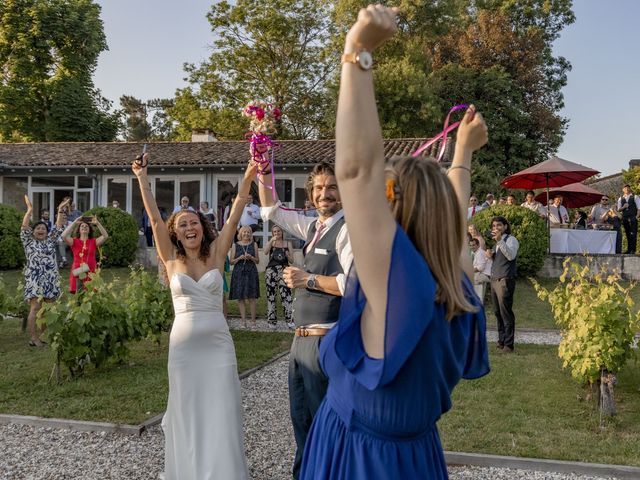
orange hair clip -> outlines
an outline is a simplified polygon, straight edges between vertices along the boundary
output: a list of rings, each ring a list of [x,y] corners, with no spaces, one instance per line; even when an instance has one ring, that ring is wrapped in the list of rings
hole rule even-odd
[[[386,180],[386,197],[389,203],[395,201],[396,194],[395,191],[396,181],[390,178]]]

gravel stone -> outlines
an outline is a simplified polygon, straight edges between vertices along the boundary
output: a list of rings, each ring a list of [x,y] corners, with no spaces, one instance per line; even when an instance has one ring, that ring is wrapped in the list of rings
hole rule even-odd
[[[0,426],[0,480],[103,480],[107,479],[140,480],[156,479],[163,470],[164,438],[159,424],[150,428],[140,436],[86,432],[10,424]],[[250,475],[253,480],[289,480],[291,464],[294,456],[295,443],[289,417],[287,377],[288,355],[254,373],[242,381],[244,417],[245,444]],[[450,480],[602,480],[597,477],[492,468],[466,467],[451,467]],[[527,343],[552,343],[554,333],[521,332],[517,335],[526,335]],[[258,329],[270,329],[264,320],[258,320]],[[279,322],[278,330],[287,331],[286,324]],[[496,332],[488,332],[488,341],[495,341],[490,336]],[[239,321],[232,319],[231,323],[234,328]],[[517,342],[524,342],[523,337],[516,337]]]

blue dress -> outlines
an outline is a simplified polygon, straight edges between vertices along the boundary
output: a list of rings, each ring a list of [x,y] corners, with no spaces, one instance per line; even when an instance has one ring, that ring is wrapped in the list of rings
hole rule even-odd
[[[447,479],[447,469],[436,424],[440,416],[451,408],[451,392],[461,378],[471,379],[481,377],[489,372],[484,312],[469,280],[465,277],[462,286],[469,300],[478,307],[478,312],[462,314],[447,322],[444,305],[435,303],[436,283],[425,260],[415,248],[403,230],[398,227],[394,238],[389,276],[384,359],[373,359],[366,354],[360,333],[360,319],[366,300],[352,269],[348,280],[337,326],[323,338],[320,349],[320,362],[329,379],[327,394],[314,419],[303,456],[301,479],[346,480],[383,479]]]

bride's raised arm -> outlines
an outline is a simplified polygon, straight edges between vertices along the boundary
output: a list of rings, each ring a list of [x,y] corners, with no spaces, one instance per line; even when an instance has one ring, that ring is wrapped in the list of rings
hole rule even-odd
[[[248,201],[248,197],[253,180],[256,178],[257,166],[252,159],[248,164],[242,181],[238,189],[238,192],[230,210],[229,216],[220,233],[219,237],[216,239],[214,252],[216,265],[224,265],[224,260],[233,242],[244,207]]]
[[[147,166],[149,159],[149,153],[145,153],[141,163],[146,166],[142,166],[137,161],[132,164],[132,169],[138,180],[145,209],[149,217],[158,254],[161,260],[166,264],[167,262],[175,259],[175,250],[170,238],[170,235],[166,225],[162,218],[156,202],[153,196],[147,176]]]

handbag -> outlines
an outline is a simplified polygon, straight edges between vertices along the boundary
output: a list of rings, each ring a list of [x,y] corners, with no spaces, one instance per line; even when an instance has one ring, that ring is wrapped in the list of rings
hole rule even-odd
[[[89,265],[83,262],[80,266],[72,270],[72,273],[74,277],[80,277],[81,275],[90,271]]]
[[[273,253],[273,259],[278,262],[281,263],[285,261],[286,260],[286,256],[283,250],[279,249]]]

